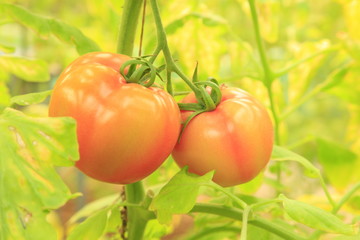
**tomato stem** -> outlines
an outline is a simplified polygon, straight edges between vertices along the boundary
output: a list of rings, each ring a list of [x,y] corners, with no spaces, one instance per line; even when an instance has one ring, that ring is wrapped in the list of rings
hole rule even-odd
[[[127,208],[127,215],[128,221],[127,226],[128,238],[129,240],[133,240],[142,239],[147,222],[143,219],[138,216],[138,209],[135,207],[131,207],[131,204],[137,204],[141,203],[145,196],[145,192],[141,181],[130,184],[125,185],[126,201],[130,204]]]
[[[286,228],[280,225],[260,217],[255,216],[248,220],[249,224],[266,230],[284,239],[291,240],[305,240],[305,238],[301,237],[298,233],[294,233],[290,231]],[[223,216],[229,218],[239,221],[243,219],[243,211],[239,209],[232,208],[227,206],[222,206],[211,204],[201,203],[197,203],[190,212],[195,213],[203,213],[214,214],[219,216]]]
[[[117,49],[117,53],[125,54],[131,56],[133,52],[137,23],[138,21],[143,0],[125,0],[124,8],[120,26]],[[142,239],[143,235],[147,222],[147,221],[143,219],[138,216],[138,210],[134,207],[129,206],[127,209],[127,221],[128,240],[135,240]],[[143,186],[141,181],[131,184],[127,184],[125,187],[125,195],[126,201],[130,204],[138,204],[143,200],[145,195]]]
[[[269,65],[268,60],[264,46],[261,36],[260,31],[258,16],[255,5],[255,0],[248,0],[250,7],[252,19],[254,27],[255,37],[257,45],[259,50],[260,58],[263,67],[264,73],[264,84],[269,88],[273,80],[273,76],[272,71]]]
[[[214,188],[214,189],[222,192],[226,195],[231,199],[243,209],[244,209],[249,206],[245,202],[235,195],[228,190],[220,186],[213,182],[209,184],[206,184],[206,186]]]
[[[242,226],[241,231],[240,240],[247,240],[247,230],[249,214],[251,210],[251,206],[248,206],[244,209],[243,213],[242,222]]]
[[[259,50],[259,53],[264,73],[263,79],[263,83],[267,89],[268,96],[270,103],[270,107],[272,114],[274,122],[275,138],[275,142],[277,145],[281,145],[280,132],[280,121],[275,104],[272,86],[272,84],[276,77],[270,67],[268,60],[263,42],[261,37],[257,11],[255,4],[255,0],[248,0],[251,12],[251,16],[254,27],[254,32],[257,46]],[[276,173],[277,181],[281,182],[282,163],[277,163]]]
[[[275,127],[275,141],[277,145],[281,145],[280,141],[279,126],[280,123],[278,115],[276,110],[275,105],[272,88],[272,84],[275,78],[275,76],[272,71],[270,67],[265,49],[261,36],[260,31],[260,27],[258,19],[258,16],[255,4],[255,0],[248,0],[251,12],[251,16],[254,27],[254,32],[257,46],[259,50],[260,59],[261,61],[264,72],[263,81],[264,85],[266,86],[269,98],[271,111],[273,116]]]
[[[169,71],[174,72],[185,81],[188,86],[197,94],[199,94],[199,90],[198,89],[191,81],[177,66],[174,61],[168,46],[166,34],[163,26],[159,10],[158,5],[156,0],[150,0],[151,5],[154,17],[157,33],[157,47],[153,56],[156,57],[159,52],[162,51]]]
[[[167,86],[168,92],[173,93],[173,90],[171,84],[171,73],[173,72],[177,74],[191,89],[194,93],[197,99],[200,104],[204,104],[207,111],[212,110],[216,108],[216,104],[212,101],[210,102],[206,95],[209,93],[204,93],[201,87],[197,87],[181,70],[176,64],[172,56],[169,48],[165,31],[162,22],[158,6],[156,0],[150,0],[155,22],[157,31],[157,47],[151,59],[152,62],[156,58],[157,54],[161,51],[163,52],[168,71],[167,76]],[[194,75],[198,72],[196,67]],[[220,91],[217,92],[221,95]]]
[[[118,35],[117,48],[117,53],[119,53],[127,55],[132,56],[133,52],[135,38],[138,21],[143,0],[125,0],[119,31]]]
[[[146,7],[146,5],[147,1],[145,0],[143,2],[143,7],[142,16],[141,25],[140,38],[139,51],[138,55],[140,56],[142,55],[142,51],[143,37],[144,30],[145,24]]]

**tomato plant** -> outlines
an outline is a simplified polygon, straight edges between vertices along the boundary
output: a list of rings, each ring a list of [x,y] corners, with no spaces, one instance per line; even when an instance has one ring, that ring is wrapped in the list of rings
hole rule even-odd
[[[360,37],[359,32],[360,2],[356,0],[298,1],[237,1],[195,0],[175,1],[155,0],[91,1],[51,0],[30,4],[25,1],[8,0],[0,5],[0,239],[13,240],[41,239],[56,240],[135,240],[184,239],[188,240],[217,239],[264,240],[275,239],[298,240],[360,240],[359,226],[360,196],[360,103],[360,89],[356,80],[360,78]]]
[[[171,152],[177,140],[180,128],[180,114],[176,103],[170,95],[159,88],[153,87],[147,88],[135,83],[127,83],[119,72],[121,65],[130,58],[124,55],[102,52],[93,52],[79,57],[65,69],[58,79],[54,88],[49,107],[49,115],[53,117],[68,116],[75,118],[77,122],[77,133],[79,145],[80,159],[76,164],[79,169],[91,177],[105,182],[127,184],[141,180],[159,167]]]
[[[174,159],[180,167],[188,166],[190,172],[202,175],[212,170],[215,170],[213,181],[223,186],[232,186],[247,182],[254,178],[265,166],[268,162],[272,151],[273,141],[273,129],[271,121],[266,109],[253,97],[246,92],[237,88],[229,88],[221,86],[222,97],[221,101],[214,110],[201,113],[192,118],[186,126],[179,141],[174,149],[173,154]],[[182,100],[182,103],[196,103],[197,101],[195,96],[192,92]],[[185,121],[192,112],[187,111],[182,111],[182,120]]]

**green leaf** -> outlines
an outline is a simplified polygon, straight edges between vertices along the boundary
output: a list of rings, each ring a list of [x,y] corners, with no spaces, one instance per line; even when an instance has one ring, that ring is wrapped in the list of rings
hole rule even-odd
[[[76,226],[70,233],[67,239],[68,240],[98,240],[104,233],[107,227],[108,222],[109,218],[111,215],[111,209],[107,208],[98,212],[92,216],[88,218],[83,222]]]
[[[122,219],[123,217],[121,211],[118,207],[113,207],[111,210],[110,217],[109,215],[107,226],[105,232],[106,235],[114,237],[112,238],[115,239],[122,239],[120,235],[121,235],[121,232],[119,230],[123,223]]]
[[[169,45],[176,46],[175,54],[177,53],[181,55],[181,66],[188,71],[192,71],[193,68],[197,59],[203,60],[199,64],[199,69],[201,69],[199,78],[206,78],[209,76],[217,76],[219,67],[221,64],[221,58],[214,56],[221,56],[227,53],[227,48],[226,50],[227,42],[224,38],[224,33],[228,27],[228,24],[222,18],[212,14],[201,14],[194,10],[194,11],[186,13],[173,21],[164,28],[168,36]],[[153,43],[153,40],[149,40],[149,43]],[[201,28],[201,34],[199,31]]]
[[[120,204],[121,199],[119,194],[114,194],[96,200],[86,205],[71,217],[71,219],[67,222],[71,225],[75,224],[81,221],[86,218],[87,219],[74,227],[71,231],[68,240],[75,239],[100,239],[105,234],[109,234],[115,239],[120,239],[119,227],[121,226],[122,222],[122,217],[120,211]],[[91,229],[96,228],[98,229]]]
[[[274,146],[272,154],[272,160],[279,161],[288,161],[288,160],[297,162],[301,164],[307,171],[308,176],[315,178],[319,178],[321,175],[319,169],[316,168],[310,161],[303,157],[289,150],[282,147],[276,146]]]
[[[165,224],[160,224],[158,220],[156,219],[152,219],[147,222],[146,228],[144,234],[144,239],[149,239],[153,240],[158,239],[162,239],[166,234],[170,234],[173,229],[172,226],[164,225]]]
[[[49,19],[47,23],[48,23],[51,30],[54,35],[56,36],[61,40],[67,43],[71,43],[75,45],[78,53],[82,55],[89,52],[100,51],[99,47],[95,42],[88,38],[83,35],[81,31],[76,28],[66,24],[58,20],[50,19]]]
[[[26,81],[33,82],[45,82],[49,80],[50,76],[48,70],[48,66],[46,62],[38,59],[34,60],[29,59],[20,57],[10,56],[0,56],[0,67],[6,71],[11,73],[20,78]]]
[[[210,172],[202,176],[195,175],[187,172],[187,168],[185,167],[179,172],[162,188],[157,196],[153,200],[150,206],[150,210],[156,211],[159,222],[164,223],[170,223],[173,214],[183,214],[187,213],[192,209],[196,202],[196,199],[198,195],[200,186],[211,183],[214,172]]]
[[[33,30],[43,37],[47,37],[52,34],[59,39],[67,43],[75,45],[78,53],[81,55],[89,52],[96,51],[100,51],[100,49],[96,43],[87,37],[78,29],[61,21],[43,17],[34,14],[21,7],[15,5],[9,4],[0,4],[0,15],[4,16]]]
[[[86,205],[72,216],[69,221],[70,224],[74,223],[82,218],[88,217],[94,213],[95,212],[108,206],[112,204],[117,200],[119,200],[119,194],[114,194],[96,200]]]
[[[279,198],[283,201],[283,205],[286,212],[292,219],[298,222],[308,226],[312,228],[320,230],[331,233],[337,233],[349,235],[353,235],[356,234],[355,227],[344,223],[343,221],[336,216],[324,210],[308,204],[294,200],[289,199],[282,195]]]
[[[40,103],[42,102],[51,94],[52,90],[49,90],[40,92],[35,93],[31,93],[22,95],[15,96],[11,98],[11,104],[17,104],[23,106]]]
[[[0,239],[4,240],[17,239],[32,239],[36,240],[41,239],[57,239],[55,230],[46,220],[46,215],[49,209],[55,209],[61,206],[68,200],[73,197],[68,188],[54,169],[54,165],[61,166],[70,166],[74,164],[74,160],[79,158],[76,134],[75,120],[68,118],[36,118],[28,117],[22,113],[10,108],[6,108],[0,116],[0,146],[1,146],[0,157]]]
[[[357,180],[359,180],[360,172],[360,160],[356,154],[350,150],[336,143],[332,142],[322,139],[317,139],[318,149],[318,161],[322,164],[325,175],[332,185],[338,189],[342,189],[346,188],[349,184],[353,183]]]

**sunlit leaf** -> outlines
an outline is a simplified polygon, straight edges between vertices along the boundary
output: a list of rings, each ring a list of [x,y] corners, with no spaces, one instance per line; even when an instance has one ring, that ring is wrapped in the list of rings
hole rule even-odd
[[[323,167],[324,172],[327,178],[333,186],[339,189],[343,189],[356,180],[360,180],[360,161],[357,155],[349,149],[342,146],[336,143],[328,141],[324,139],[317,139],[318,149],[318,158]]]
[[[56,234],[55,230],[45,219],[47,213],[47,209],[55,209],[61,206],[69,199],[74,197],[55,170],[53,165],[60,166],[70,166],[74,164],[74,160],[78,159],[78,148],[75,127],[75,120],[68,118],[31,118],[18,111],[8,108],[0,116],[0,144],[1,148],[0,155],[0,223],[0,239],[4,240],[17,239],[56,239]]]
[[[47,63],[45,61],[38,59],[29,59],[20,57],[10,56],[0,56],[0,66],[7,71],[24,80],[31,82],[47,82],[50,78],[48,67]]]
[[[48,90],[42,92],[32,93],[21,95],[15,96],[11,98],[11,104],[15,104],[13,103],[20,105],[25,106],[33,104],[41,103],[42,102],[51,94],[52,90]]]
[[[281,194],[280,199],[283,200],[283,205],[286,212],[291,218],[298,222],[306,225],[312,228],[325,231],[325,232],[338,233],[350,235],[356,234],[355,227],[344,223],[343,221],[336,216],[324,210],[308,204],[294,200],[289,199],[282,195]]]
[[[160,191],[158,195],[154,198],[149,208],[157,213],[158,220],[162,223],[169,223],[171,220],[173,214],[181,214],[188,213],[192,209],[196,202],[196,199],[198,195],[200,186],[205,184],[210,183],[214,173],[210,172],[202,176],[195,175],[187,172],[187,168],[183,168],[180,172],[175,175]]]
[[[86,220],[75,227],[70,233],[67,239],[68,240],[98,240],[104,233],[106,229],[110,215],[111,215],[111,209],[106,208],[104,209],[99,211],[95,214],[86,219]]]
[[[96,200],[86,205],[81,209],[73,215],[69,221],[70,224],[72,224],[78,221],[82,218],[85,218],[90,216],[94,213],[112,204],[117,200],[119,200],[119,194],[114,194]]]
[[[161,239],[164,235],[168,234],[172,231],[172,227],[164,224],[158,223],[160,222],[156,219],[154,219],[149,221],[148,222],[145,231],[144,235],[144,239],[153,239],[153,240],[157,239]]]
[[[70,44],[74,44],[77,50],[80,55],[87,53],[87,52],[98,51],[100,50],[96,43],[90,39],[85,36],[80,30],[72,26],[55,19],[47,18],[36,15],[32,13],[21,7],[15,5],[7,4],[0,4],[0,15],[6,16],[12,20],[21,24],[35,31],[43,37],[47,37],[51,34],[63,41]]]
[[[112,210],[108,220],[108,223],[105,231],[105,235],[112,236],[113,236],[114,239],[121,239],[121,231],[118,229],[122,227],[123,221],[123,217],[120,209],[118,208],[112,208]]]
[[[80,239],[89,240],[93,239],[95,240],[100,239],[104,235],[110,235],[114,238],[120,238],[119,228],[122,224],[122,217],[120,211],[120,207],[119,203],[121,200],[119,194],[113,194],[97,200],[86,205],[71,217],[71,218],[68,222],[70,230],[68,240],[82,240]]]
[[[226,22],[221,17],[211,14],[201,14],[194,12],[189,12],[170,23],[166,28],[169,33],[168,38],[170,46],[176,46],[175,51],[180,54],[182,59],[181,64],[189,70],[193,71],[197,61],[201,59],[202,60],[199,64],[199,73],[204,75],[201,77],[216,76],[221,58],[215,57],[225,53],[226,49],[226,45],[222,35],[227,28]]]

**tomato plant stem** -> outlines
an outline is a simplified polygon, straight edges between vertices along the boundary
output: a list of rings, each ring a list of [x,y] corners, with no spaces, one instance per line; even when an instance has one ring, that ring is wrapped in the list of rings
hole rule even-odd
[[[272,71],[269,64],[264,45],[261,37],[257,11],[255,4],[255,0],[248,0],[251,12],[251,16],[254,27],[254,31],[256,43],[259,50],[260,57],[263,69],[263,82],[267,89],[270,105],[275,127],[274,126],[275,132],[275,142],[277,145],[281,145],[280,132],[280,121],[275,105],[273,91],[272,87],[275,76]],[[278,182],[281,182],[281,174],[282,164],[278,163],[276,171],[276,174]]]
[[[261,62],[263,69],[263,82],[267,89],[270,105],[271,111],[272,113],[275,126],[275,140],[276,144],[280,145],[281,144],[280,140],[279,129],[279,120],[277,112],[275,106],[272,88],[272,84],[275,77],[270,67],[263,42],[261,37],[257,11],[256,8],[255,4],[255,0],[248,0],[251,12],[251,16],[254,27],[254,31],[256,43],[258,48]]]
[[[358,191],[360,191],[360,182],[359,182],[348,191],[342,198],[334,208],[333,207],[332,213],[336,214],[340,209],[353,195],[355,193]]]
[[[266,230],[287,240],[306,240],[298,234],[290,231],[286,228],[282,226],[265,219],[254,216],[254,217],[248,220],[249,224]],[[219,216],[223,216],[229,218],[239,221],[241,221],[243,217],[243,212],[242,210],[229,207],[210,204],[197,203],[190,212],[195,213],[203,213],[214,214]]]
[[[273,79],[273,75],[269,65],[265,49],[261,37],[259,24],[257,10],[256,12],[255,0],[250,0],[247,2],[249,2],[251,13],[252,20],[254,27],[256,44],[257,44],[259,50],[260,58],[263,67],[264,73],[264,84],[269,88],[271,84]]]
[[[213,183],[207,184],[206,185],[206,186],[211,187],[217,190],[222,192],[228,196],[229,197],[243,209],[245,209],[248,205],[242,200],[232,193],[226,189],[212,182]]]
[[[163,52],[168,71],[173,72],[174,72],[181,78],[182,78],[195,94],[197,96],[201,96],[200,91],[191,81],[178,67],[172,57],[170,50],[168,46],[166,34],[162,23],[158,6],[156,0],[150,0],[156,26],[157,34],[158,45],[155,51],[156,52],[158,52],[159,47]],[[167,75],[170,76],[170,74]]]
[[[120,26],[118,40],[117,49],[117,53],[119,53],[131,56],[133,52],[136,30],[137,25],[143,0],[125,0],[124,8]],[[143,219],[137,216],[137,209],[129,206],[127,209],[127,222],[128,240],[135,240],[142,239],[145,228],[147,222]],[[126,185],[125,188],[126,201],[131,204],[135,204],[139,203],[143,200],[144,196],[144,189],[141,181],[135,183]]]
[[[142,239],[143,235],[147,222],[143,219],[138,216],[137,217],[138,209],[135,207],[128,206],[127,209],[127,215],[128,221],[127,225],[128,237],[129,240],[133,240]],[[129,204],[139,204],[144,198],[145,197],[144,190],[142,182],[138,182],[130,184],[129,184],[125,186],[126,200]]]
[[[329,192],[326,184],[322,176],[320,175],[319,174],[320,178],[320,182],[322,187],[329,202],[331,204],[334,209],[335,207],[335,203]]]
[[[205,228],[200,231],[197,233],[187,238],[189,239],[186,240],[191,240],[206,239],[207,236],[215,233],[224,232],[232,232],[237,233],[241,231],[242,230],[238,227],[226,226],[220,226],[222,227],[217,227]]]
[[[143,0],[125,0],[120,26],[119,33],[118,32],[117,52],[127,55],[132,56],[133,52],[134,43],[139,16]]]
[[[242,227],[241,231],[240,240],[247,240],[247,231],[248,219],[251,208],[252,207],[248,206],[244,209],[242,220]]]
[[[144,0],[143,5],[143,10],[142,14],[141,27],[140,38],[139,51],[138,55],[141,56],[142,54],[142,50],[143,36],[145,24],[146,7],[146,5],[147,1],[145,0]]]

